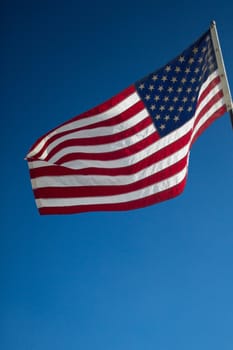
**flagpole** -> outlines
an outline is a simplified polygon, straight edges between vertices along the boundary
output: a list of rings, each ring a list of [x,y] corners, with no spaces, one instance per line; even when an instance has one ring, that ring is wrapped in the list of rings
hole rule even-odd
[[[210,31],[212,40],[216,57],[219,72],[222,85],[223,89],[223,92],[227,109],[228,113],[229,111],[232,127],[233,129],[233,104],[229,85],[227,77],[223,58],[219,40],[217,30],[216,23],[217,22],[213,21],[211,22]]]

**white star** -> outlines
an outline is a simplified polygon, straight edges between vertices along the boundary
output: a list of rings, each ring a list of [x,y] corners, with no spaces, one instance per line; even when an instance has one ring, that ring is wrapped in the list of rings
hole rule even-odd
[[[195,54],[198,52],[198,48],[197,47],[193,47],[195,48],[191,51]]]
[[[160,96],[156,95],[155,94],[154,100],[156,101],[160,100]]]
[[[210,70],[214,69],[214,64],[212,63],[209,67]]]
[[[179,116],[176,116],[172,119],[176,122],[179,120]]]
[[[167,91],[170,93],[173,91],[173,87],[169,87]]]
[[[158,113],[155,118],[157,120],[159,120],[161,117]]]
[[[170,117],[169,115],[166,115],[164,119],[167,121],[171,118]]]
[[[183,63],[185,60],[184,56],[180,56],[179,58],[179,62]]]
[[[166,102],[170,99],[169,98],[168,96],[165,96],[163,100]]]
[[[191,72],[189,71],[191,71],[189,67],[185,69],[185,73],[187,74]]]
[[[165,110],[165,106],[161,105],[159,109],[161,110],[159,111],[164,111]]]
[[[185,103],[186,103],[188,99],[189,98],[185,97],[181,100]]]
[[[167,80],[167,76],[163,76],[161,80],[164,82]]]
[[[158,80],[158,75],[153,75],[152,80],[154,81]]]
[[[173,100],[175,102],[179,101],[178,100],[178,97],[174,97]]]
[[[172,77],[171,82],[172,80],[172,84],[173,83],[177,82],[177,78],[176,77]]]
[[[177,66],[175,69],[175,72],[179,73],[181,70],[181,68]]]
[[[150,95],[146,95],[145,99],[148,100],[152,97]]]
[[[192,91],[192,88],[190,87],[188,88],[187,88],[186,92],[189,93],[193,92]]]
[[[160,85],[158,88],[158,89],[160,92],[164,89],[163,86]]]
[[[182,112],[184,109],[181,105],[178,109],[179,112]]]
[[[163,124],[161,124],[160,127],[161,130],[165,129],[166,126]]]
[[[169,65],[168,66],[167,65],[165,69],[167,72],[171,71],[171,66]]]
[[[188,62],[190,63],[188,64],[192,64],[194,62],[194,58],[191,57]]]
[[[150,108],[152,111],[156,109],[156,107],[153,103]]]
[[[141,83],[139,87],[140,90],[143,90],[145,87],[144,83]]]
[[[154,90],[154,86],[152,84],[149,86],[149,90],[152,91]]]

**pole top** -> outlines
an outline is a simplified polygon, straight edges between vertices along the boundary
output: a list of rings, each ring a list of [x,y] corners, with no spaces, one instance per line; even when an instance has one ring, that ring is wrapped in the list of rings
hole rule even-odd
[[[210,24],[211,27],[216,27],[216,21],[214,20],[212,20]]]

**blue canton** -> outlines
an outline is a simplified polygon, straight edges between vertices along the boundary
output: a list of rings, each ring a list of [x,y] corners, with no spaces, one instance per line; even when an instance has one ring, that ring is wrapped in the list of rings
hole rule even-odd
[[[165,136],[174,130],[180,127],[192,118],[195,112],[199,92],[202,85],[211,73],[217,69],[217,63],[209,30],[189,48],[176,58],[163,67],[137,82],[135,85],[138,93],[144,103],[149,114],[152,118],[158,133],[161,137]]]

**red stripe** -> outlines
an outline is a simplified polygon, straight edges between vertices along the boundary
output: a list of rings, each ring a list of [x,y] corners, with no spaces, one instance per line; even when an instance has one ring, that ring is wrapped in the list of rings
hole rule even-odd
[[[140,112],[145,108],[143,102],[139,101],[123,112],[109,119],[100,121],[92,124],[67,130],[62,132],[57,133],[49,138],[45,143],[41,150],[37,153],[37,158],[40,158],[43,153],[49,146],[51,144],[58,139],[64,136],[67,136],[72,133],[84,130],[89,130],[102,127],[113,127],[121,123],[130,119]]]
[[[202,117],[206,115],[206,114],[212,107],[214,105],[220,100],[222,99],[223,95],[223,93],[221,89],[217,94],[212,97],[209,101],[203,108],[200,112],[195,120],[194,127],[193,127],[195,130],[195,127],[201,119]]]
[[[126,157],[129,157],[139,152],[149,146],[155,143],[159,138],[158,134],[154,133],[153,134],[142,140],[138,143],[121,150],[109,153],[92,154],[80,153],[76,153],[75,157],[70,156],[68,160],[73,161],[71,160],[76,160],[77,155],[77,161],[82,159],[89,160],[97,160],[102,161],[111,160],[115,160]],[[98,168],[89,167],[82,169],[72,169],[65,166],[60,166],[52,164],[46,167],[31,169],[31,177],[46,176],[47,171],[49,171],[48,175],[65,175],[70,173],[74,175],[77,174],[92,174],[93,170],[95,172],[95,168],[97,172],[96,174],[100,174],[102,169],[104,170],[104,168]],[[50,173],[49,168],[52,168]],[[108,171],[108,168],[105,170]],[[115,171],[115,169],[112,170]]]
[[[133,128],[129,129],[117,134],[100,137],[80,139],[75,139],[67,140],[61,143],[54,148],[46,158],[48,161],[58,152],[62,149],[73,146],[83,145],[97,145],[109,143],[131,136],[136,133],[139,132],[140,128],[142,129],[150,124],[151,120],[149,116],[147,119],[141,122]],[[56,164],[60,164],[71,161],[79,159],[84,159],[101,160],[97,154],[81,153],[72,153],[64,156],[57,161]],[[199,115],[195,122],[195,126],[202,117],[208,110],[218,99],[222,97],[222,91],[221,91],[213,97],[204,108]],[[201,102],[219,82],[221,78],[216,77],[208,86],[203,92],[199,99],[198,106]],[[135,106],[134,106],[121,115],[129,117],[132,116],[132,112],[135,112]],[[110,153],[106,153],[102,154],[105,160],[116,159],[116,158],[109,158]],[[143,108],[143,104],[141,103],[137,105],[137,109]],[[115,157],[118,151],[112,155]],[[47,144],[47,146],[52,141],[50,140]],[[72,129],[69,133],[74,131]],[[119,158],[123,156],[120,154]],[[44,149],[46,146],[42,148]],[[42,150],[40,153],[42,154]]]
[[[108,149],[108,144],[111,143],[126,139],[131,136],[135,135],[145,129],[152,124],[150,116],[139,122],[139,123],[128,129],[115,134],[88,138],[72,139],[62,142],[55,147],[53,149],[46,158],[45,160],[49,161],[56,153],[68,147],[83,146],[95,146],[102,145],[106,144],[106,152]],[[76,152],[71,153],[67,154],[60,158],[55,164],[61,164],[68,161],[72,160],[77,159]]]
[[[132,85],[130,86],[114,96],[104,102],[81,114],[68,121],[61,125],[66,125],[73,121],[84,119],[97,114],[103,113],[125,100],[125,99],[131,95],[136,92],[135,87],[136,86]]]
[[[188,133],[173,143],[165,147],[135,164],[130,165],[126,167],[118,168],[86,168],[78,170],[58,166],[42,167],[43,168],[30,169],[30,174],[31,178],[36,178],[42,176],[54,176],[77,175],[106,175],[110,176],[121,175],[126,175],[133,174],[171,155],[175,152],[181,149],[190,141],[191,135],[191,130]]]
[[[76,198],[87,197],[106,196],[124,194],[132,192],[150,186],[168,178],[176,174],[185,168],[187,164],[187,155],[178,162],[158,172],[138,181],[132,182],[134,183],[124,185],[108,186],[96,186],[56,187],[47,187],[35,189],[34,192],[35,198]]]
[[[218,84],[220,84],[221,80],[220,82],[220,77],[218,76],[214,78],[202,92],[202,93],[199,98],[198,101],[196,108],[197,109],[199,105],[208,95]]]
[[[97,114],[103,113],[109,109],[113,107],[131,95],[136,92],[134,85],[130,86],[111,98],[97,106],[77,116],[76,116],[61,124],[55,128],[51,130],[39,138],[30,149],[29,154],[33,149],[37,147],[37,146],[45,137],[59,128],[79,120],[88,118]]]
[[[173,187],[155,194],[139,199],[128,202],[120,203],[108,204],[86,205],[80,206],[58,207],[45,207],[39,208],[39,212],[43,215],[56,214],[75,214],[84,212],[101,211],[123,211],[137,209],[141,208],[161,202],[167,200],[171,199],[181,194],[185,187],[186,181],[186,177],[182,182],[178,184]]]
[[[108,161],[115,160],[131,156],[135,154],[158,141],[159,139],[159,135],[155,132],[150,135],[144,139],[140,141],[125,148],[110,152],[98,153],[80,153],[82,152],[67,155],[66,158],[66,162],[69,161],[82,160],[91,160]],[[64,159],[63,162],[64,164]]]
[[[195,136],[192,141],[192,145],[200,135],[212,124],[215,120],[223,115],[227,110],[225,105],[221,107],[211,115],[211,117],[200,127],[195,135]]]

